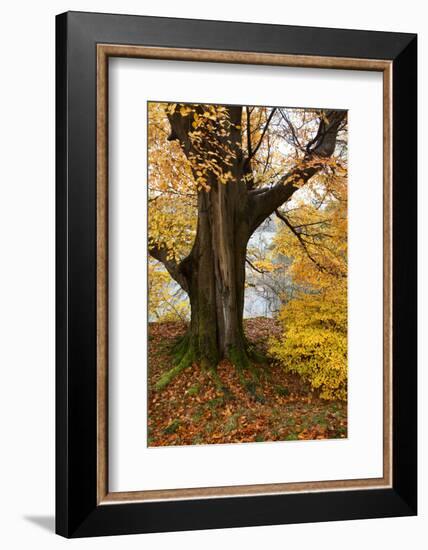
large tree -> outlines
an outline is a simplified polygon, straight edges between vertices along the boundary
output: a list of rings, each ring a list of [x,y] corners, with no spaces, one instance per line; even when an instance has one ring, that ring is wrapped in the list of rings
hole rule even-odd
[[[175,159],[167,158],[163,160],[162,185],[182,196],[188,192],[183,187],[179,188],[176,180],[185,178],[193,184],[197,215],[194,231],[182,231],[183,240],[191,239],[190,250],[183,258],[171,251],[178,245],[178,238],[170,247],[164,240],[149,235],[149,254],[163,264],[170,275],[190,297],[191,315],[188,331],[179,348],[177,371],[197,359],[204,368],[214,368],[222,358],[227,358],[240,367],[248,364],[248,347],[243,328],[244,297],[247,247],[250,237],[263,222],[274,213],[286,220],[280,209],[292,200],[295,193],[309,182],[328,173],[334,174],[341,168],[338,160],[339,137],[346,124],[346,111],[297,111],[297,116],[287,109],[193,104],[156,104],[157,114],[150,123],[165,132],[163,145],[158,143],[157,154],[167,154],[167,141],[175,144]],[[173,198],[154,193],[150,200],[164,200],[164,207],[174,213]]]

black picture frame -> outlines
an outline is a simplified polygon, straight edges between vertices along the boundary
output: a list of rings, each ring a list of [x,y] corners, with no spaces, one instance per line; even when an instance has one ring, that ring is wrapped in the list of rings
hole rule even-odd
[[[415,515],[417,511],[417,330],[416,260],[417,180],[417,35],[409,34],[133,16],[74,12],[67,12],[56,17],[56,409],[56,533],[66,537],[77,537],[326,521]],[[393,84],[392,132],[393,222],[392,240],[393,264],[392,325],[393,480],[391,488],[323,491],[303,493],[161,501],[97,504],[97,464],[96,281],[96,172],[97,168],[96,117],[96,47],[99,43],[211,50],[237,51],[392,61]]]

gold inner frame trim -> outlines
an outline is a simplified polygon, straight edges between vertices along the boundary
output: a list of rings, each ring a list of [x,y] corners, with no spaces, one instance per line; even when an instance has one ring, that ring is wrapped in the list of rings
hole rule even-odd
[[[392,486],[392,62],[383,60],[369,60],[354,58],[344,58],[194,49],[98,44],[97,49],[97,276],[97,499],[98,506],[111,503],[152,501],[173,499],[177,500],[203,498],[214,498],[286,493],[384,488]],[[376,71],[383,73],[383,476],[379,478],[264,484],[234,486],[119,492],[109,492],[108,483],[108,61],[109,57],[125,57],[154,59],[228,63],[353,70]]]

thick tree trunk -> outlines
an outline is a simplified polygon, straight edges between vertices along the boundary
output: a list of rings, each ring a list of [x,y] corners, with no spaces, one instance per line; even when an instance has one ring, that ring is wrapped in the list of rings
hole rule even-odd
[[[245,361],[245,340],[243,330],[243,319],[246,249],[249,233],[247,210],[247,195],[243,185],[234,181],[234,185],[215,184],[209,193],[201,191],[198,198],[198,223],[197,236],[187,267],[187,273],[191,311],[190,336],[201,362],[208,366],[214,366],[223,358],[229,358],[235,363]]]

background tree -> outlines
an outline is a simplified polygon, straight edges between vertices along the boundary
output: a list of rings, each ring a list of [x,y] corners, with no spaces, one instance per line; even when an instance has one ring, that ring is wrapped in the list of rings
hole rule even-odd
[[[271,215],[283,216],[284,208],[309,186],[315,191],[333,187],[344,171],[343,150],[345,146],[340,137],[346,125],[346,111],[318,111],[232,106],[150,103],[149,108],[149,201],[156,201],[155,208],[150,208],[149,231],[149,254],[162,264],[171,276],[190,297],[191,317],[188,332],[178,349],[175,373],[197,359],[205,369],[215,367],[222,358],[228,358],[240,368],[248,365],[248,347],[243,328],[244,292],[248,242],[254,232]],[[302,240],[301,227],[292,232],[298,242]]]

